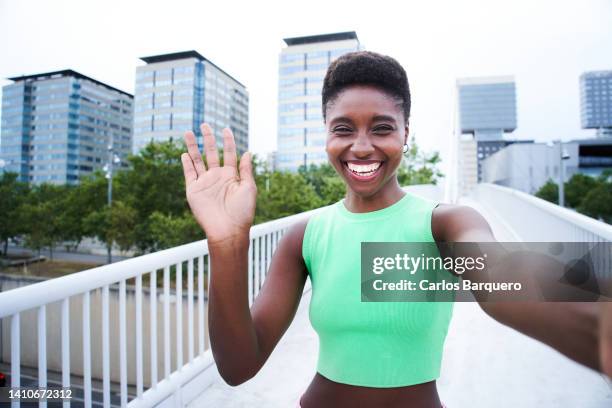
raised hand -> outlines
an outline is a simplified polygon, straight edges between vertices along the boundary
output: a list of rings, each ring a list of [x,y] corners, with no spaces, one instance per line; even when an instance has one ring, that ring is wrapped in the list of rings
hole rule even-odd
[[[240,168],[237,170],[235,141],[231,130],[227,128],[223,130],[223,149],[224,165],[220,166],[215,139],[211,127],[207,124],[202,124],[201,129],[204,141],[204,147],[208,168],[204,164],[193,132],[187,131],[184,138],[189,152],[181,155],[186,185],[186,194],[189,205],[194,216],[199,224],[204,230],[210,243],[222,242],[241,237],[247,236],[254,219],[257,190],[253,175],[250,153],[245,151],[240,161]]]

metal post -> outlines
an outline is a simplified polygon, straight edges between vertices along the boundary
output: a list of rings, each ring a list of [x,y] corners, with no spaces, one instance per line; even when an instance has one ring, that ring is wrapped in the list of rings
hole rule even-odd
[[[562,142],[563,141],[559,140],[559,169],[558,192],[558,196],[559,206],[564,207],[564,181],[563,152]]]
[[[111,135],[110,143],[108,146],[108,158],[107,163],[104,168],[106,172],[106,178],[108,179],[107,202],[108,207],[110,216],[112,213],[112,182],[113,176],[114,164],[119,164],[121,161],[119,157],[115,153],[113,143],[114,145],[113,135]],[[111,264],[112,260],[112,242],[107,244],[107,263]]]
[[[113,152],[112,135],[111,137],[111,144],[109,144],[108,149],[107,175],[108,181],[107,202],[109,213],[109,218],[112,210],[112,188],[113,166]],[[107,242],[107,263],[112,263],[112,242],[110,243]]]

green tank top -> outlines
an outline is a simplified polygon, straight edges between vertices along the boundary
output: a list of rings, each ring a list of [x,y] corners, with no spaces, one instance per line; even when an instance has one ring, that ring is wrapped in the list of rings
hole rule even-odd
[[[302,253],[311,281],[312,295],[309,310],[310,321],[319,338],[318,372],[330,380],[351,385],[375,387],[399,387],[429,382],[439,377],[444,342],[452,314],[453,302],[361,302],[361,279],[360,258],[361,242],[435,242],[431,230],[431,216],[436,202],[409,193],[389,207],[366,213],[351,213],[342,200],[313,215],[307,223],[303,240]]]

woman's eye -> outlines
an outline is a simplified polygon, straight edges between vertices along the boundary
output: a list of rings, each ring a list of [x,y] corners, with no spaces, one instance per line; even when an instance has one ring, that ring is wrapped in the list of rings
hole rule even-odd
[[[385,134],[389,133],[393,131],[393,128],[389,126],[380,126],[373,129],[374,132],[380,134]]]
[[[334,128],[333,131],[334,133],[345,134],[350,133],[352,130],[350,128],[344,127],[336,127],[338,128]]]

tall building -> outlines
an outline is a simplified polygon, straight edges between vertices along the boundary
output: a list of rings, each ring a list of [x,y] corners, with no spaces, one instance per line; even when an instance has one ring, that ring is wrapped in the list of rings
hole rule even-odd
[[[185,131],[193,129],[201,148],[202,144],[200,128],[201,123],[206,122],[212,127],[217,139],[218,146],[222,147],[222,129],[227,126],[233,130],[238,152],[241,154],[248,149],[248,111],[249,97],[245,86],[213,63],[195,51],[188,51],[140,58],[147,64],[136,68],[134,131],[134,153],[138,152],[151,141],[182,140]]]
[[[583,129],[597,129],[597,136],[612,136],[612,70],[610,71],[593,71],[583,73],[580,77],[581,111],[581,124]]]
[[[13,83],[3,87],[2,106],[2,121],[0,137],[0,157],[3,161],[4,170],[18,173],[21,181],[34,183],[77,184],[80,177],[102,168],[108,162],[110,145],[123,162],[131,151],[132,141],[133,95],[71,70],[52,72],[9,78]]]
[[[460,134],[457,146],[457,190],[460,197],[470,193],[478,182],[477,149],[476,141],[470,135]]]
[[[482,162],[485,158],[514,141],[504,140],[504,134],[515,130],[517,121],[516,106],[516,89],[513,77],[509,76],[463,78],[457,80],[457,91],[460,134],[470,134],[475,139],[477,171],[477,182],[482,181]],[[464,149],[468,146],[464,143]],[[471,185],[471,181],[465,183]]]
[[[343,54],[362,49],[354,31],[283,39],[288,46],[282,50],[279,56],[278,136],[277,155],[277,169],[295,171],[302,165],[319,164],[327,162],[325,149],[326,135],[322,114],[321,95],[323,80],[329,64]]]

